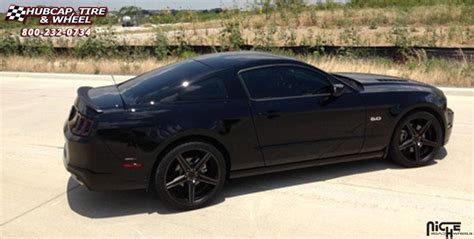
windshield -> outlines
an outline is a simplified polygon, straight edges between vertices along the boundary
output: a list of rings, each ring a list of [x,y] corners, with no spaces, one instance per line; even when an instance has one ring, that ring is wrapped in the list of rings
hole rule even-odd
[[[132,105],[141,104],[147,101],[152,95],[154,99],[163,99],[168,96],[173,95],[180,85],[181,85],[185,82],[189,82],[209,72],[210,68],[200,63],[193,60],[188,60],[165,66],[140,75],[118,85],[119,92],[127,105]]]

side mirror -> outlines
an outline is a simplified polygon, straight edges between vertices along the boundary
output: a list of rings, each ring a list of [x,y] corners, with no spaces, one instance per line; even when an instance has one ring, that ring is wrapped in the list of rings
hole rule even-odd
[[[344,89],[344,85],[342,84],[334,84],[333,87],[332,95],[333,97],[337,97],[341,96],[344,92],[345,91]]]

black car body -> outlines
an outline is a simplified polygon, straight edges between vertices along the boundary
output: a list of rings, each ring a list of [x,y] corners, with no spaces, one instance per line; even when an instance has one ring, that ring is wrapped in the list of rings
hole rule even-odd
[[[81,87],[64,129],[66,139],[64,160],[66,168],[77,179],[91,190],[119,190],[148,188],[154,184],[154,177],[161,159],[174,147],[182,142],[203,141],[212,145],[220,151],[224,157],[227,177],[237,177],[331,163],[371,158],[385,158],[389,153],[390,143],[401,120],[414,112],[424,112],[433,116],[441,127],[441,131],[433,132],[440,141],[435,147],[443,146],[449,139],[453,122],[453,113],[447,106],[447,101],[442,91],[430,85],[389,76],[353,73],[327,73],[295,59],[257,52],[234,52],[206,55],[157,69],[120,84],[95,88]],[[408,154],[419,154],[415,146]],[[414,135],[410,142],[411,148],[418,136]]]

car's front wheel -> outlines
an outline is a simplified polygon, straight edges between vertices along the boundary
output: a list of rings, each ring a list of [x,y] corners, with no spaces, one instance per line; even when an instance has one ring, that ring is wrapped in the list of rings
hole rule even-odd
[[[202,207],[212,202],[221,190],[224,184],[226,176],[226,170],[225,159],[223,155],[217,148],[210,144],[197,141],[180,144],[169,151],[160,162],[156,171],[155,180],[155,187],[161,199],[172,207],[182,210],[189,210]]]
[[[442,145],[442,129],[439,120],[428,112],[417,112],[409,115],[402,119],[395,130],[390,145],[389,157],[396,163],[406,167],[414,167],[423,166],[431,163]]]

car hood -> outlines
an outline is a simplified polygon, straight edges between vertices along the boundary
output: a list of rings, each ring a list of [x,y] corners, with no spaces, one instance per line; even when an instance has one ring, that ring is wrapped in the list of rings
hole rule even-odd
[[[439,91],[439,89],[427,84],[421,82],[415,81],[393,76],[381,75],[376,74],[358,73],[331,73],[336,77],[350,78],[352,80],[360,84],[363,88],[363,92],[396,91],[423,91],[428,92]]]

